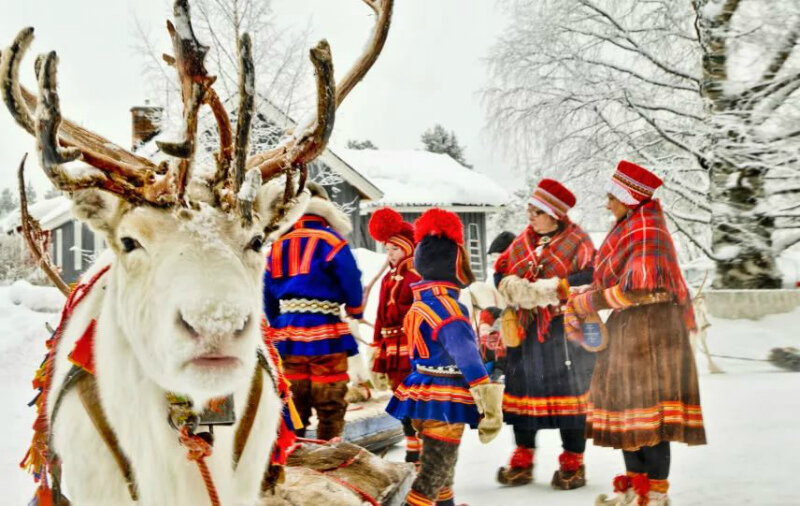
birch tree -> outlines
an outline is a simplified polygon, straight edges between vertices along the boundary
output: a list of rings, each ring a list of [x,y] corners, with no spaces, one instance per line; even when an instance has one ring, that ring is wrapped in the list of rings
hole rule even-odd
[[[734,288],[773,288],[782,283],[774,260],[779,253],[800,240],[800,170],[797,155],[800,144],[800,49],[800,5],[790,0],[506,0],[511,24],[494,47],[490,60],[491,81],[485,92],[490,127],[504,147],[517,155],[522,168],[560,178],[581,192],[585,212],[588,200],[598,209],[608,176],[619,159],[627,157],[656,171],[666,180],[662,199],[677,234],[716,263],[715,287]]]

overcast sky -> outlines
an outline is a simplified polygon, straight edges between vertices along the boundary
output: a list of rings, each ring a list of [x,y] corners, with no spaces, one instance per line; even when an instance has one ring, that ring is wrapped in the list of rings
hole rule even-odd
[[[371,139],[381,148],[420,148],[419,134],[437,122],[454,131],[466,149],[467,159],[480,171],[496,176],[503,186],[512,187],[514,177],[484,131],[484,115],[479,92],[485,84],[487,71],[483,59],[506,21],[494,0],[397,0],[391,30],[383,53],[367,77],[346,100],[337,113],[334,141],[343,145],[347,139]],[[163,27],[170,10],[165,0],[40,0],[14,3],[13,8],[3,8],[0,23],[0,47],[6,47],[21,27],[35,26],[36,39],[23,65],[22,82],[33,88],[33,55],[53,49],[60,54],[59,85],[63,115],[128,148],[130,141],[130,107],[146,100],[140,57],[135,51],[134,16],[150,27],[165,52],[170,52],[169,40]],[[272,0],[280,24],[288,28],[312,25],[312,40],[327,38],[332,47],[335,69],[343,73],[360,53],[371,27],[370,10],[359,0]],[[15,173],[21,154],[34,151],[34,140],[19,128],[4,108],[0,112],[0,187],[15,186]],[[29,161],[27,173],[40,191],[49,184],[36,164]]]

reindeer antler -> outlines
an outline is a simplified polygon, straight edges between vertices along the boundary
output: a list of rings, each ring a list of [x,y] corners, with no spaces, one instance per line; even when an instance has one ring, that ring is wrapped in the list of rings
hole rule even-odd
[[[19,65],[33,38],[33,28],[24,28],[17,36],[11,46],[0,54],[0,91],[9,110],[19,125],[37,138],[37,147],[44,171],[56,187],[66,192],[95,187],[114,193],[133,203],[140,204],[145,203],[160,207],[171,205],[175,200],[164,178],[159,176],[160,168],[148,160],[133,154],[102,137],[67,120],[62,121],[56,87],[57,56],[54,51],[37,60],[39,87],[39,98],[18,84]],[[98,170],[87,171],[77,174],[65,170],[60,164],[79,158]]]
[[[20,217],[22,234],[31,252],[36,260],[38,265],[45,273],[51,281],[65,296],[69,296],[70,288],[57,272],[46,253],[44,252],[45,236],[38,221],[31,216],[28,211],[27,200],[27,195],[25,190],[24,171],[25,162],[27,157],[27,152],[21,160],[18,170],[18,176],[20,207]]]
[[[208,47],[201,44],[195,36],[191,22],[188,0],[176,0],[173,9],[175,24],[167,21],[167,28],[173,43],[174,56],[164,55],[164,59],[178,71],[183,104],[184,138],[178,143],[156,142],[160,149],[167,154],[180,159],[171,167],[170,178],[175,187],[176,196],[179,202],[183,202],[186,188],[189,180],[195,151],[198,113],[201,106],[206,100],[207,93],[217,78],[208,75],[204,62]],[[221,129],[221,139],[224,134]]]
[[[67,120],[62,120],[56,82],[57,57],[54,51],[36,60],[39,94],[38,99],[18,84],[19,63],[33,38],[33,28],[22,30],[9,48],[0,55],[0,92],[13,117],[27,131],[36,137],[41,165],[55,186],[67,192],[89,188],[98,188],[118,195],[131,203],[167,207],[177,204],[186,205],[185,196],[195,154],[199,109],[204,103],[212,109],[220,134],[220,149],[217,155],[217,170],[212,184],[218,205],[226,209],[237,208],[244,222],[251,221],[251,206],[261,182],[283,173],[287,179],[284,201],[273,221],[282,219],[297,192],[302,190],[307,175],[306,164],[314,160],[325,148],[332,132],[337,107],[374,64],[386,40],[394,0],[362,0],[376,13],[376,25],[366,50],[336,88],[334,81],[330,48],[324,39],[309,52],[315,68],[318,98],[316,116],[298,126],[292,135],[273,150],[247,158],[250,126],[254,105],[254,72],[249,35],[245,34],[239,42],[240,66],[240,101],[235,139],[228,115],[212,87],[216,77],[208,75],[203,62],[208,49],[197,40],[192,27],[188,0],[174,0],[174,23],[167,22],[175,56],[163,56],[178,71],[183,105],[184,132],[181,141],[157,143],[163,152],[178,159],[171,164],[156,165]],[[63,165],[79,158],[97,170],[69,172]],[[294,176],[298,172],[300,177],[295,187]]]
[[[332,82],[332,64],[330,60],[330,50],[326,41],[321,41],[311,52],[311,59],[316,69],[317,83],[317,112],[316,117],[295,129],[294,133],[278,146],[270,151],[252,156],[247,162],[247,168],[258,168],[265,180],[274,177],[279,173],[293,167],[302,166],[314,160],[325,149],[333,127],[336,109],[357,83],[365,76],[379,56],[387,37],[390,24],[394,0],[362,0],[376,13],[376,22],[370,41],[364,52],[340,83],[334,86]]]

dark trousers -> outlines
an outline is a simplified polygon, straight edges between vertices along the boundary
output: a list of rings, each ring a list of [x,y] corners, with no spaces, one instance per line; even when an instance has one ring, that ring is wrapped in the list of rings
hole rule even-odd
[[[584,429],[559,429],[561,437],[563,450],[574,453],[584,453],[586,445],[586,439],[584,433]],[[514,428],[514,432],[516,445],[531,449],[536,447],[536,438],[537,430],[521,429]]]
[[[660,480],[664,480],[668,478],[671,458],[670,443],[667,441],[663,441],[655,446],[646,446],[634,451],[623,451],[623,454],[627,471],[638,473],[646,473],[649,479]]]

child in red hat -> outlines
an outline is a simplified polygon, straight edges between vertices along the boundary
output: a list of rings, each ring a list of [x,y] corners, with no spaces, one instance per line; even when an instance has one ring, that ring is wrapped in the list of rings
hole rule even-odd
[[[368,226],[370,235],[378,242],[382,243],[387,253],[389,269],[382,279],[374,333],[373,345],[376,349],[372,370],[382,383],[390,386],[393,391],[411,371],[407,336],[403,329],[403,320],[414,301],[411,285],[422,279],[413,267],[413,258],[415,245],[412,225],[404,221],[400,213],[389,208],[381,208],[373,213]],[[402,420],[406,443],[406,462],[418,462],[421,445],[410,420],[406,418]]]

